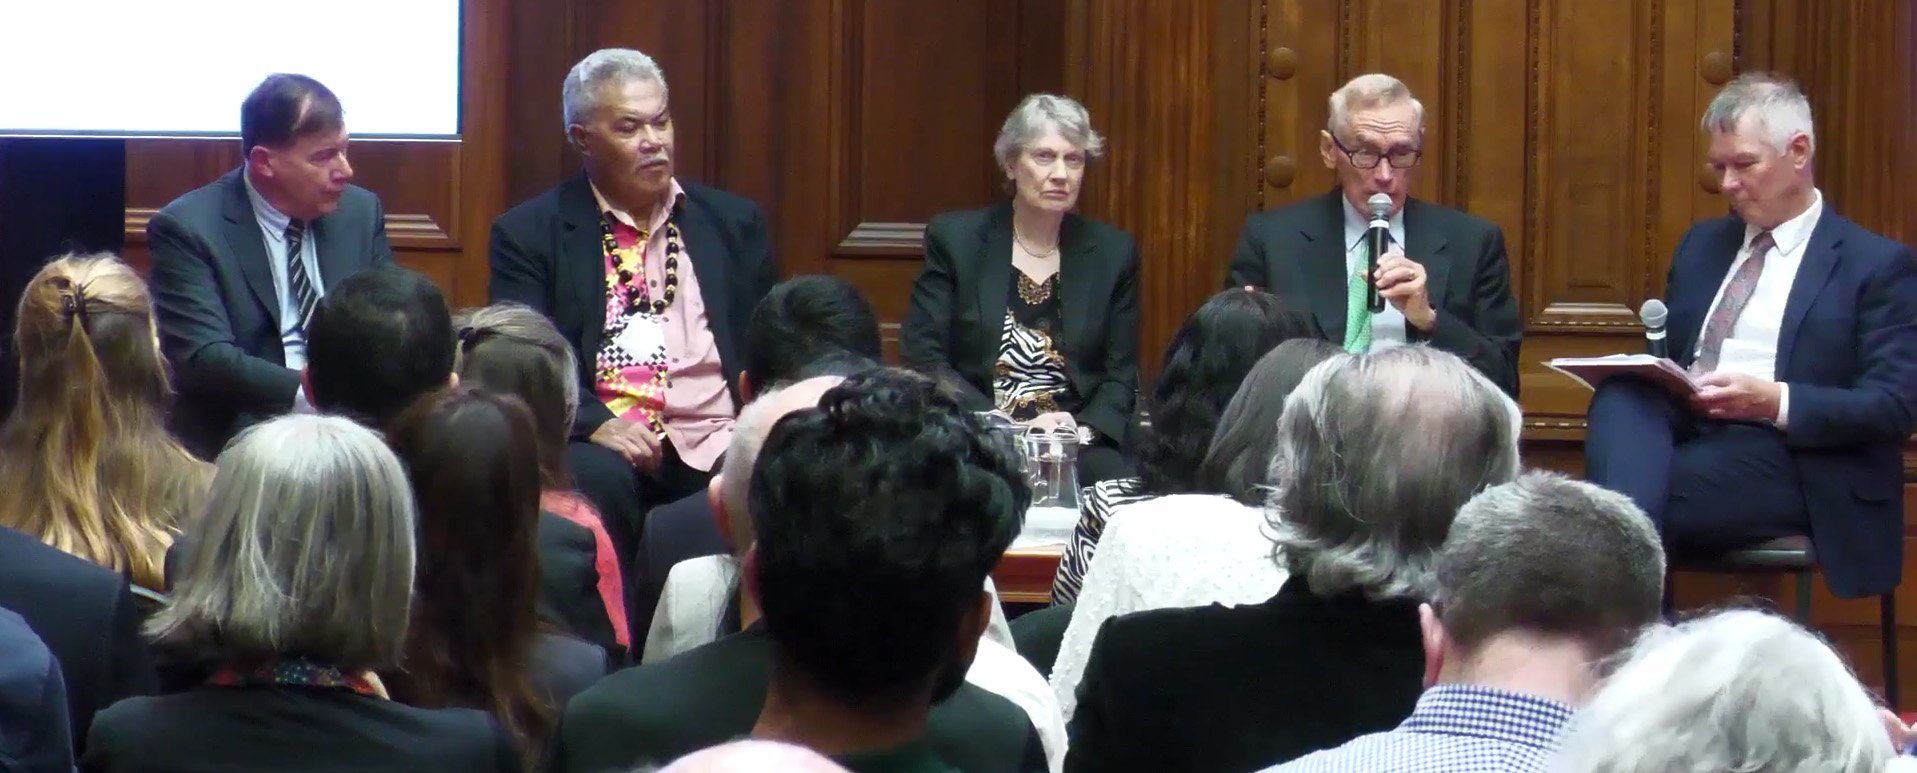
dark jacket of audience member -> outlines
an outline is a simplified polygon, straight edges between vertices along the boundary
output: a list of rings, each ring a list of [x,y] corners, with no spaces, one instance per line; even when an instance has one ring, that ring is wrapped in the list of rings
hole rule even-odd
[[[0,608],[0,769],[15,773],[69,773],[73,770],[74,751],[69,729],[65,690],[58,664],[53,655],[24,619],[14,612]]]
[[[154,670],[140,632],[140,616],[127,580],[120,575],[46,545],[20,532],[0,527],[0,606],[20,614],[58,660],[65,685],[69,727],[76,752],[84,751],[85,740],[96,713],[123,698],[151,693],[155,688]]]
[[[1255,606],[1157,610],[1108,619],[1096,637],[1069,727],[1073,741],[1065,769],[1075,771],[1250,770],[1277,764],[1394,726],[1410,713],[1423,687],[1423,651],[1417,606],[1433,592],[1435,554],[1459,508],[1478,491],[1516,476],[1519,410],[1494,383],[1455,356],[1430,347],[1402,347],[1362,356],[1340,354],[1312,369],[1288,400],[1277,432],[1270,520],[1277,556],[1290,576],[1275,598]]]
[[[548,740],[559,707],[605,673],[606,653],[577,639],[542,633],[537,612],[538,576],[535,537],[541,487],[535,427],[530,413],[516,397],[454,387],[424,397],[396,418],[387,438],[407,468],[417,506],[419,543],[411,621],[401,667],[385,674],[394,698],[421,707],[465,707],[488,711],[513,734],[531,766]]]
[[[242,434],[222,456],[201,526],[203,540],[187,559],[170,602],[149,624],[158,650],[167,658],[199,668],[206,676],[192,689],[166,696],[125,700],[102,712],[94,723],[83,761],[84,770],[108,772],[212,770],[336,771],[520,771],[521,763],[510,736],[487,713],[466,709],[420,709],[389,700],[372,673],[398,664],[411,607],[415,541],[414,507],[404,468],[374,432],[338,417],[289,416],[258,425]]]

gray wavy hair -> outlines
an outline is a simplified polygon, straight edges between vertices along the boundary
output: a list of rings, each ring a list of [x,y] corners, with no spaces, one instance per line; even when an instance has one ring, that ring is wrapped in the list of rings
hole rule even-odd
[[[1814,634],[1781,617],[1753,610],[1731,610],[1648,631],[1635,642],[1568,730],[1557,769],[1571,773],[1662,773],[1666,771],[1765,771],[1769,773],[1878,773],[1895,755],[1873,701],[1835,651]]]
[[[340,416],[289,415],[244,431],[220,456],[194,548],[188,556],[169,604],[146,625],[158,647],[197,661],[242,665],[263,663],[284,655],[311,657],[348,671],[379,669],[396,665],[406,633],[415,563],[415,501],[402,465],[378,434]]]
[[[1732,80],[1715,96],[1707,107],[1700,122],[1702,129],[1707,132],[1736,134],[1747,117],[1753,119],[1753,128],[1780,152],[1784,151],[1795,134],[1802,133],[1809,139],[1811,149],[1816,148],[1812,111],[1807,98],[1794,81],[1784,77],[1767,73],[1745,73]]]
[[[1055,128],[1065,140],[1083,151],[1088,161],[1103,155],[1104,138],[1093,130],[1088,110],[1079,102],[1069,97],[1047,94],[1032,94],[1023,99],[1006,119],[994,143],[993,153],[1001,169],[1008,169],[1025,145],[1035,140],[1049,128]]]
[[[1375,600],[1395,598],[1430,599],[1435,590],[1434,558],[1460,508],[1481,490],[1513,480],[1519,470],[1518,440],[1522,417],[1516,405],[1498,387],[1455,355],[1420,344],[1364,355],[1339,354],[1312,369],[1288,399],[1278,423],[1266,515],[1280,564],[1322,598],[1358,591]]]
[[[647,81],[659,83],[662,90],[669,98],[669,91],[661,68],[651,57],[637,50],[620,48],[609,48],[596,51],[588,55],[571,68],[562,85],[562,99],[565,127],[580,123],[599,106],[602,89],[623,85],[632,81]]]

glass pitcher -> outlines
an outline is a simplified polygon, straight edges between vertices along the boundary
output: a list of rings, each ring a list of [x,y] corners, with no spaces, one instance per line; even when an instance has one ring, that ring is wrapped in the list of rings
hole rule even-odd
[[[1018,438],[1027,476],[1032,486],[1032,506],[1027,515],[1028,532],[1063,529],[1065,537],[1069,537],[1071,527],[1077,523],[1080,493],[1076,466],[1081,439],[1077,432],[1068,428],[1047,430],[1028,426]]]

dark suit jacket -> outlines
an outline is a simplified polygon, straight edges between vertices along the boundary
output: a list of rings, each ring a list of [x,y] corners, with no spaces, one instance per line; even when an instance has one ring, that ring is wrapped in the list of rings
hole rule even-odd
[[[665,763],[687,753],[749,735],[761,711],[769,678],[770,640],[760,627],[716,641],[662,662],[630,668],[611,675],[574,699],[563,714],[551,772],[558,773],[591,773],[629,769],[640,763]],[[967,683],[932,711],[926,737],[939,756],[961,770],[983,773],[1028,773],[1046,770],[1043,750],[1026,714],[1011,702]]]
[[[295,687],[200,687],[177,694],[126,700],[101,713],[92,731],[81,770],[102,773],[265,770],[282,771],[422,771],[519,773],[523,769],[511,739],[486,712],[467,709],[422,709],[338,689]]]
[[[542,511],[538,525],[537,543],[540,578],[540,605],[542,615],[568,632],[609,652],[620,652],[604,600],[598,591],[597,545],[591,530],[553,514]]]
[[[599,400],[593,399],[594,363],[604,333],[606,296],[600,213],[587,177],[581,174],[499,216],[493,224],[490,246],[490,300],[521,302],[549,316],[578,355],[583,396],[573,428],[576,439],[586,437],[613,416]],[[674,213],[706,310],[728,385],[738,403],[737,376],[743,369],[742,334],[753,309],[779,278],[760,208],[751,201],[719,190],[681,181],[686,196],[675,204]]]
[[[126,579],[116,573],[43,544],[35,538],[10,529],[0,528],[0,605],[23,617],[58,659],[64,679],[71,730],[76,746],[85,739],[96,712],[123,698],[151,693],[156,687],[153,666],[139,628],[141,622]]]
[[[1509,264],[1502,231],[1488,220],[1411,198],[1403,210],[1406,256],[1425,267],[1428,298],[1437,315],[1436,327],[1426,336],[1407,323],[1407,337],[1459,355],[1514,397],[1518,391],[1518,355],[1523,332],[1518,308],[1511,293]],[[1347,320],[1343,194],[1336,191],[1254,215],[1247,220],[1227,276],[1226,287],[1258,286],[1278,295],[1287,307],[1310,309],[1329,340],[1342,341]]]
[[[937,215],[927,225],[924,237],[925,257],[901,331],[900,350],[903,364],[937,375],[962,392],[970,409],[992,409],[993,381],[1013,274],[1012,204],[1004,203],[983,209]],[[1133,237],[1107,224],[1068,213],[1060,233],[1059,293],[1063,319],[1061,331],[1055,340],[1066,361],[1067,375],[1083,402],[1074,418],[1106,437],[1122,443],[1133,410],[1138,386],[1138,256]]]
[[[1917,409],[1917,261],[1910,248],[1872,233],[1832,211],[1827,204],[1807,244],[1786,305],[1779,336],[1775,380],[1788,384],[1788,416],[1784,436],[1803,486],[1813,541],[1829,586],[1840,597],[1876,595],[1900,584],[1903,546],[1902,445],[1912,432]],[[1696,223],[1678,244],[1667,283],[1670,348],[1679,364],[1689,366],[1709,309],[1743,241],[1745,224],[1734,216]]]
[[[1408,601],[1370,602],[1356,594],[1325,601],[1309,593],[1302,579],[1293,578],[1267,603],[1253,606],[1155,610],[1112,618],[1100,627],[1085,671],[1069,732],[1072,741],[1066,771],[1251,771],[1282,763],[1316,750],[1335,747],[1359,735],[1393,728],[1410,713],[1422,689],[1423,655],[1416,603]]]
[[[245,188],[243,167],[174,200],[152,217],[147,227],[152,259],[150,282],[163,349],[176,374],[179,396],[173,411],[174,430],[188,448],[207,459],[217,455],[229,438],[253,423],[289,411],[299,386],[299,374],[285,367],[279,304],[263,236]],[[364,268],[394,263],[378,197],[363,188],[348,186],[335,212],[315,220],[311,226],[323,288],[329,288]]]
[[[534,662],[529,675],[536,689],[558,709],[563,709],[571,699],[607,675],[610,663],[607,651],[596,645],[568,635],[541,632],[536,639],[532,657]]]
[[[0,608],[0,724],[6,731],[0,735],[0,770],[28,773],[68,773],[73,769],[74,749],[70,733],[64,684],[57,661],[47,647],[24,619],[14,612]]]
[[[682,561],[704,556],[730,553],[730,547],[720,532],[706,492],[702,491],[652,509],[647,515],[640,547],[628,586],[634,618],[632,635],[634,660],[644,651],[645,639],[666,580],[673,566]]]

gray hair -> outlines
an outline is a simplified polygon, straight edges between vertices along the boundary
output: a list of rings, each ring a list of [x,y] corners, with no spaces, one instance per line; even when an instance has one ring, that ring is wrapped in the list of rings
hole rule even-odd
[[[1336,137],[1347,138],[1350,125],[1350,114],[1356,111],[1407,103],[1412,107],[1419,128],[1423,126],[1424,108],[1402,81],[1388,74],[1372,73],[1354,77],[1329,96],[1328,131]]]
[[[1796,83],[1787,78],[1767,73],[1745,73],[1732,80],[1709,103],[1700,122],[1703,131],[1714,133],[1738,134],[1746,118],[1752,119],[1754,131],[1761,132],[1763,137],[1780,152],[1784,151],[1795,134],[1803,133],[1814,150],[1815,146],[1813,118],[1809,102]]]
[[[720,475],[721,496],[726,518],[732,534],[735,555],[742,555],[754,538],[753,526],[747,504],[751,478],[761,449],[774,425],[785,416],[801,408],[815,406],[826,391],[844,382],[844,377],[827,375],[803,380],[763,392],[741,410],[735,422],[731,439],[725,454],[725,463]]]
[[[1778,616],[1750,610],[1731,610],[1646,632],[1633,646],[1568,729],[1558,769],[1575,773],[1662,773],[1666,771],[1765,771],[1771,773],[1877,773],[1895,754],[1873,701],[1837,654],[1817,636]]]
[[[462,379],[469,378],[469,369],[475,365],[475,346],[485,338],[495,336],[538,349],[547,379],[559,383],[564,406],[564,422],[569,430],[581,398],[577,356],[570,345],[546,316],[523,304],[507,301],[462,312],[454,318],[455,329],[460,335],[454,370]],[[533,406],[536,416],[540,410]],[[530,396],[521,394],[523,400]]]
[[[1092,129],[1089,113],[1081,103],[1069,97],[1047,94],[1032,94],[1022,100],[1006,119],[994,143],[994,156],[1001,168],[1009,168],[1025,145],[1035,140],[1049,128],[1055,128],[1064,139],[1084,152],[1088,160],[1098,158],[1103,152],[1104,138]]]
[[[1597,657],[1610,657],[1661,615],[1665,559],[1659,535],[1647,517],[1629,498],[1597,486],[1549,472],[1529,472],[1510,483],[1495,486],[1474,497],[1459,510],[1436,561],[1437,594],[1434,599],[1446,631],[1459,648],[1469,653],[1499,633],[1518,631],[1577,639]]]
[[[1434,587],[1433,562],[1460,506],[1485,488],[1512,480],[1517,475],[1520,413],[1499,388],[1455,355],[1419,344],[1366,355],[1339,354],[1313,368],[1287,400],[1278,425],[1270,477],[1274,485],[1266,510],[1279,561],[1292,576],[1304,578],[1313,594],[1325,598],[1359,590],[1374,600],[1397,598],[1429,599]]]
[[[260,424],[244,432],[220,456],[195,547],[188,557],[170,603],[146,625],[158,646],[195,660],[232,664],[259,664],[283,655],[306,656],[349,671],[385,668],[397,662],[406,632],[414,572],[415,502],[402,464],[377,434],[342,416],[291,415]]]
[[[637,50],[618,48],[599,49],[586,56],[571,69],[563,82],[562,93],[564,120],[567,127],[582,122],[586,116],[598,107],[601,93],[605,88],[621,86],[631,81],[648,81],[658,83],[664,92],[669,93],[662,70],[652,58]]]

